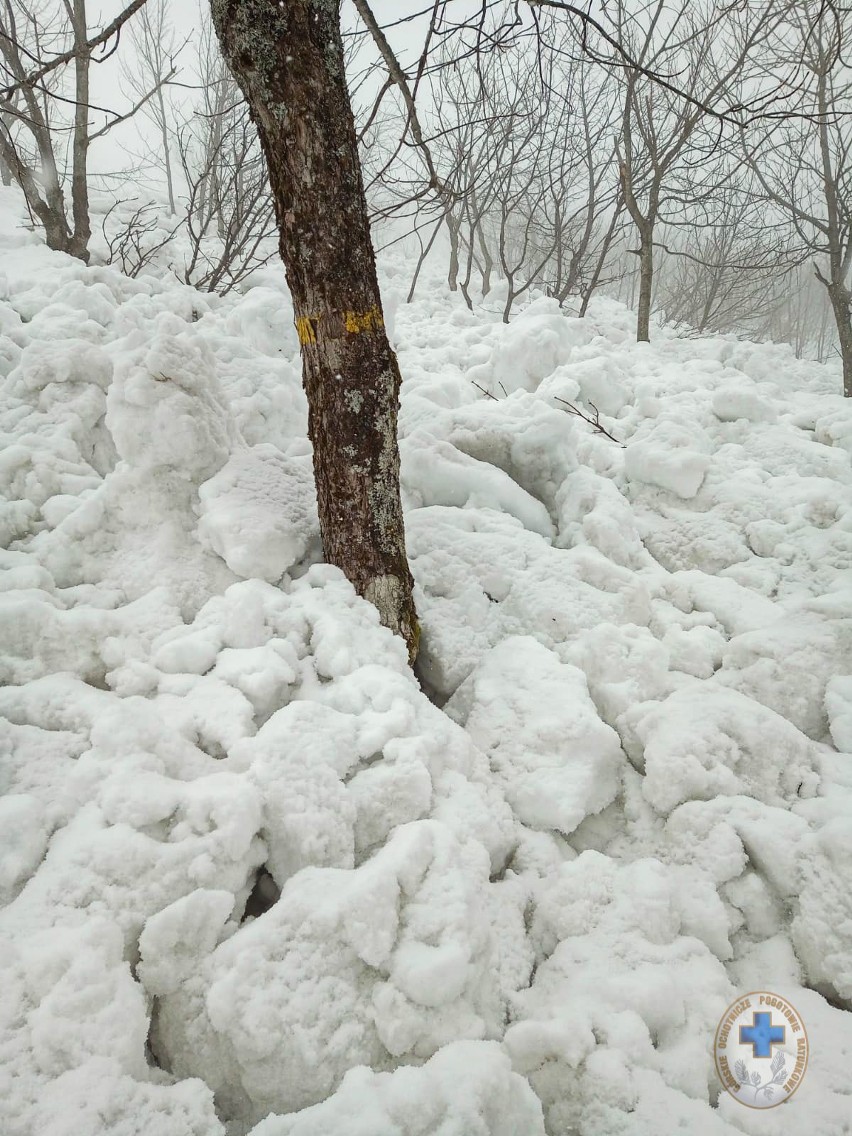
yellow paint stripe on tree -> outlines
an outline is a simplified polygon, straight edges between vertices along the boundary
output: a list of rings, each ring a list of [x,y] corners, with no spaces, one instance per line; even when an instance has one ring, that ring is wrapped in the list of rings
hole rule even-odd
[[[295,324],[299,341],[303,345],[316,343],[316,337],[312,321],[312,317],[306,316],[302,316],[295,319]]]
[[[324,325],[324,336],[329,339],[340,338],[344,333],[353,334],[372,333],[380,330],[385,326],[379,306],[374,306],[363,312],[352,310],[326,314]],[[299,316],[294,320],[300,344],[304,345],[317,343],[316,334],[316,326],[321,316]]]
[[[347,332],[354,334],[373,331],[383,327],[383,317],[377,305],[364,312],[347,311],[343,313],[344,323]]]

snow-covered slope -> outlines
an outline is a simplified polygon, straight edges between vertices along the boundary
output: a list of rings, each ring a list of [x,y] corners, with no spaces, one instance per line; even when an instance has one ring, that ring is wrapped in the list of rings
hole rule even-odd
[[[4,190],[0,293],[0,375],[2,379],[0,693],[0,1132],[13,1136],[527,1136],[852,1132],[852,897],[852,408],[837,395],[838,375],[774,346],[656,334],[653,346],[631,343],[631,313],[603,300],[583,322],[540,299],[506,328],[487,306],[472,313],[433,281],[405,306],[406,266],[388,266],[384,286],[405,381],[401,415],[404,497],[424,643],[417,682],[402,648],[337,571],[320,564],[296,338],[280,272],[267,272],[246,295],[220,300],[164,280],[134,280],[51,253],[13,224],[16,200]],[[786,1108],[758,1114],[720,1092],[711,1057],[715,1024],[739,991],[768,987],[792,999],[809,1029],[812,1061],[802,1088]],[[600,417],[615,442],[572,415],[568,402]]]

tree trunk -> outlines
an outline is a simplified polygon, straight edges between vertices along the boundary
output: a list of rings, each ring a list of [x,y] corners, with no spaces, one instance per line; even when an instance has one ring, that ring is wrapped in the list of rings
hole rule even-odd
[[[491,275],[493,268],[494,261],[480,224],[478,227],[478,237],[483,260],[481,272],[482,284],[482,294],[483,298],[487,296],[491,289]]]
[[[514,274],[507,274],[507,295],[502,314],[502,322],[506,324],[510,323],[511,311],[518,294],[514,290]]]
[[[650,342],[649,330],[653,284],[653,229],[645,229],[640,233],[641,238],[639,254],[640,272],[637,325],[637,342]]]
[[[176,215],[176,206],[174,194],[173,176],[170,153],[167,117],[165,105],[161,87],[157,90],[159,124],[160,124],[167,188],[170,215]]]
[[[73,255],[87,263],[89,259],[88,243],[91,236],[88,191],[87,159],[89,144],[89,50],[87,46],[87,21],[85,0],[74,0],[72,11],[73,21],[72,25],[75,49],[75,103],[72,154],[72,181],[71,186],[73,231],[68,250]]]
[[[64,208],[54,208],[57,193],[47,193],[42,197],[34,172],[24,162],[20,154],[7,138],[0,134],[0,157],[11,171],[14,179],[21,187],[28,206],[44,228],[47,246],[56,251],[69,252],[70,235],[67,225]],[[56,185],[60,202],[62,202],[61,190]]]
[[[448,287],[453,292],[458,291],[459,257],[459,234],[460,224],[447,211],[447,222],[450,240],[450,259],[448,271]]]
[[[425,247],[421,244],[421,252],[413,275],[406,302],[410,304],[413,300],[418,279],[422,268],[431,250],[439,232],[444,222],[445,218],[441,215]]]
[[[841,284],[833,284],[828,287],[829,295],[836,323],[843,370],[843,392],[845,397],[852,397],[852,312],[850,312],[850,304],[852,297],[850,290]]]
[[[292,297],[302,352],[322,540],[327,561],[341,568],[359,593],[376,605],[383,623],[405,638],[413,661],[419,635],[406,552],[400,495],[397,420],[400,372],[385,331],[353,120],[345,79],[338,0],[211,0],[213,21],[225,57],[248,102],[266,156],[280,234],[279,247]]]

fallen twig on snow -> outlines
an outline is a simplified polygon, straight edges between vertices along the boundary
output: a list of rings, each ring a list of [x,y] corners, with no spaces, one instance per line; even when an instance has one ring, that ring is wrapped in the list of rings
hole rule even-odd
[[[579,417],[592,426],[595,431],[602,434],[624,449],[624,444],[617,439],[602,426],[600,422],[600,413],[596,405],[591,402],[589,404],[594,413],[594,418],[589,416],[579,407],[567,400],[561,398],[557,396],[553,396],[557,402],[561,403],[567,407],[571,413]]]
[[[487,397],[495,401],[499,401],[494,394],[489,391],[473,380],[471,380],[473,385],[482,393]]]

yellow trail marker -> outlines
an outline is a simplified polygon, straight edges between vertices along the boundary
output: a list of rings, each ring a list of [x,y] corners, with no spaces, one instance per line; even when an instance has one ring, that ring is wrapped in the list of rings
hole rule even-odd
[[[299,341],[303,345],[316,343],[316,337],[312,321],[312,317],[306,316],[302,316],[295,319],[295,324]]]
[[[294,320],[300,345],[316,344],[316,326],[321,318],[325,318],[324,327],[324,335],[330,339],[339,338],[345,334],[357,334],[374,332],[384,326],[383,317],[377,305],[363,312],[352,310],[325,313],[325,317],[317,316],[299,316]]]
[[[352,334],[357,334],[363,332],[370,332],[383,326],[383,319],[378,307],[375,306],[364,312],[347,311],[343,313],[344,324],[346,331]]]

